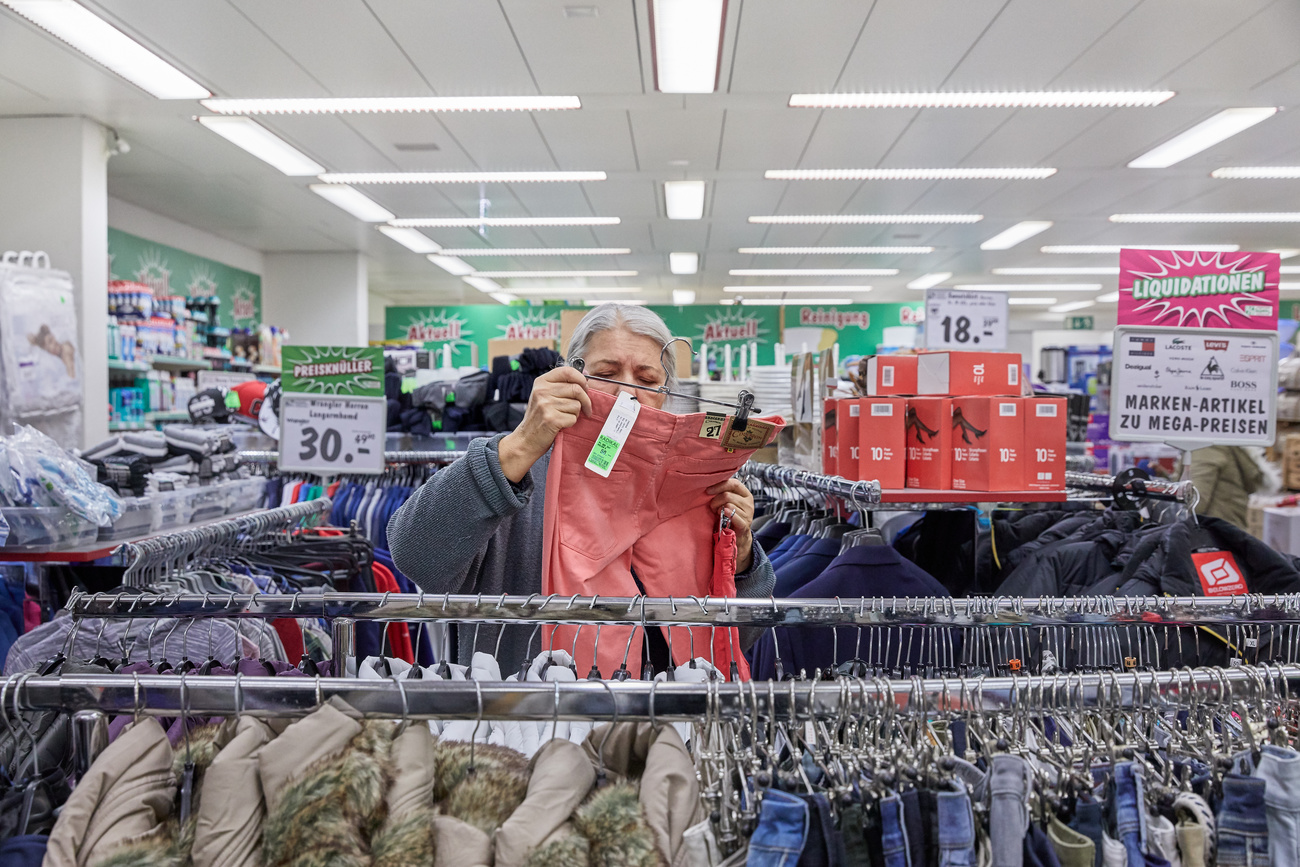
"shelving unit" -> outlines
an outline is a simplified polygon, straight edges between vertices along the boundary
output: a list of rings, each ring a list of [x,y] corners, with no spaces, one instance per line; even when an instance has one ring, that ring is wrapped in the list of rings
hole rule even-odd
[[[182,422],[189,421],[190,417],[187,410],[175,410],[171,411],[163,411],[145,412],[145,421],[151,424],[161,422]]]
[[[281,367],[275,365],[255,364],[251,368],[252,372],[261,375],[280,376],[282,372]]]
[[[205,360],[156,355],[152,359],[152,367],[159,370],[176,371],[188,371],[211,370],[213,366],[210,361]]]
[[[137,361],[127,361],[110,357],[107,368],[111,371],[122,372],[144,372],[153,368],[149,362]]]

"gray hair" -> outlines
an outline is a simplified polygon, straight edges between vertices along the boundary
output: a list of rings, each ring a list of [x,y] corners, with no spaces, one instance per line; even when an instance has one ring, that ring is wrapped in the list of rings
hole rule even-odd
[[[640,306],[619,304],[610,302],[595,306],[583,317],[571,336],[569,358],[584,358],[591,339],[597,334],[607,330],[622,327],[634,334],[650,338],[662,347],[674,338],[661,317],[652,311]],[[677,390],[676,356],[671,352],[666,360],[667,374],[666,386],[671,390]]]

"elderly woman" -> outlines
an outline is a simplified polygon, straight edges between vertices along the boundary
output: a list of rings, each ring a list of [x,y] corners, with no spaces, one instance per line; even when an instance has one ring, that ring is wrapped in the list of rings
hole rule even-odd
[[[465,456],[436,474],[395,513],[388,527],[389,546],[397,567],[428,592],[525,595],[541,593],[544,499],[550,450],[558,434],[592,411],[588,388],[615,394],[625,391],[642,404],[661,410],[665,395],[588,379],[573,368],[561,367],[536,378],[523,421],[514,432],[472,441]],[[589,374],[655,388],[666,384],[659,353],[672,337],[658,315],[641,307],[607,304],[591,309],[572,335],[570,356],[583,358]],[[755,503],[748,489],[733,477],[708,489],[713,510],[729,509],[738,544],[736,587],[740,597],[770,596],[776,582],[772,566],[750,532]],[[503,672],[540,650],[532,625],[506,626],[500,637],[495,626],[483,625],[476,648],[490,652],[499,642]],[[650,630],[645,658],[658,662],[668,656],[659,630]],[[472,647],[461,637],[458,662],[469,665]],[[695,591],[685,584],[682,596]]]

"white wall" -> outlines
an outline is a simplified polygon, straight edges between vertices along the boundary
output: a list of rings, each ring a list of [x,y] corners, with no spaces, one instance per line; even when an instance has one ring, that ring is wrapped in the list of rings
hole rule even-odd
[[[262,252],[244,246],[121,200],[109,197],[107,201],[109,227],[219,262],[226,265],[263,276],[265,266]]]
[[[360,253],[265,253],[263,257],[265,265],[263,277],[263,319],[287,329],[293,344],[366,346],[369,339],[369,299],[366,258]]]

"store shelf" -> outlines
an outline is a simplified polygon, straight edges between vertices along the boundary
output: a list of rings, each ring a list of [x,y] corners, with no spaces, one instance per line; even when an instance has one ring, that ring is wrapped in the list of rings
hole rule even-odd
[[[1064,502],[1068,499],[1066,491],[971,491],[907,488],[905,489],[884,489],[881,493],[881,503],[913,504],[917,503],[936,504],[1014,503],[1037,503]]]
[[[164,422],[173,422],[190,421],[190,416],[187,410],[175,410],[173,411],[158,411],[145,413],[145,420],[151,423]]]
[[[0,548],[0,562],[84,563],[111,556],[121,545],[135,543],[158,536],[171,534],[246,515],[261,510],[255,509],[221,515],[210,520],[192,524],[165,528],[150,533],[111,542],[97,542],[89,545],[53,551],[25,551],[20,548]]]
[[[118,423],[109,423],[109,432],[119,432],[148,430],[152,428],[151,424],[147,422],[127,423],[122,422]]]
[[[159,370],[182,371],[212,370],[212,365],[210,361],[159,355],[152,358],[152,367]]]
[[[264,375],[279,376],[282,372],[282,368],[276,365],[254,364],[251,369],[256,374]]]
[[[145,372],[152,369],[151,365],[147,362],[137,361],[126,361],[114,358],[108,359],[108,368],[110,371],[129,372]]]

